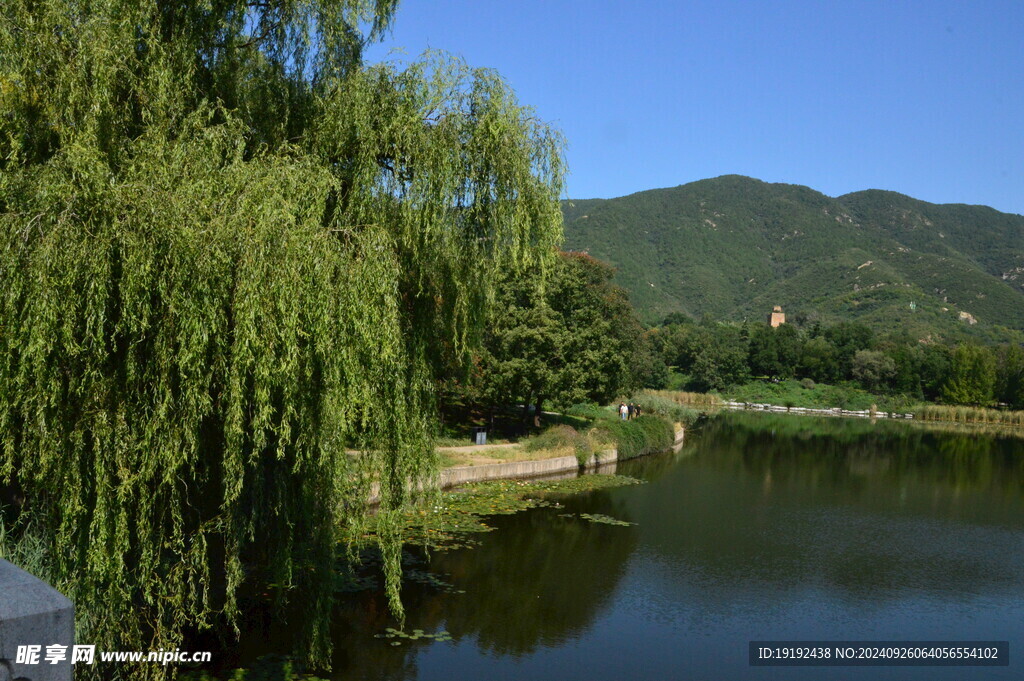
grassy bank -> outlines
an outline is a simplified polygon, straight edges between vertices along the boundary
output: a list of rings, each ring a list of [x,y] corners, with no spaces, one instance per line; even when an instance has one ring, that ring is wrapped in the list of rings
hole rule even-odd
[[[913,411],[915,418],[926,421],[941,421],[957,423],[1014,426],[1024,426],[1024,411],[1010,411],[973,407],[938,405],[923,405]]]
[[[869,410],[874,405],[879,411],[910,412],[918,403],[903,396],[888,396],[873,394],[853,386],[822,384],[805,379],[801,381],[787,380],[778,382],[754,381],[730,389],[721,395],[714,393],[703,394],[678,391],[649,391],[652,395],[693,407],[717,407],[728,401],[768,404],[787,407],[798,407],[820,409],[840,408],[850,410]]]
[[[732,401],[774,404],[779,406],[813,408],[819,409],[840,408],[850,410],[870,410],[873,404],[879,411],[909,412],[918,402],[902,396],[889,396],[874,394],[859,388],[847,385],[834,385],[805,381],[787,380],[774,383],[763,381],[751,382],[727,391],[726,398]]]
[[[575,455],[581,465],[585,464],[596,453],[612,448],[616,446],[614,438],[604,431],[596,427],[578,428],[564,424],[557,424],[523,444],[526,451],[535,453],[544,452],[554,456]]]
[[[586,419],[592,424],[585,431],[562,425],[551,429],[537,439],[566,446],[571,444],[581,463],[588,460],[594,454],[614,447],[618,452],[619,461],[669,449],[673,445],[675,437],[675,423],[691,423],[697,413],[670,402],[658,405],[637,394],[632,401],[643,408],[644,415],[630,420],[622,420],[613,407],[600,407],[596,405],[576,405],[568,410],[567,416]]]
[[[597,427],[610,435],[615,441],[620,461],[666,450],[673,446],[675,430],[673,424],[659,416],[646,414],[628,421],[621,420],[604,422]]]
[[[716,393],[698,393],[679,390],[648,390],[639,394],[645,398],[670,402],[687,407],[717,407],[722,405],[723,399]]]
[[[698,407],[722,406],[723,400],[817,409],[843,408],[849,410],[870,410],[873,406],[879,411],[912,413],[916,420],[981,425],[1009,426],[1024,427],[1024,412],[975,407],[927,404],[923,404],[903,396],[888,396],[873,394],[853,386],[820,384],[807,381],[786,380],[778,383],[756,381],[731,389],[722,396],[712,393],[704,394],[679,391],[647,391],[654,400]]]
[[[717,396],[712,394],[706,395],[691,393],[684,393],[677,395],[664,391],[649,390],[636,393],[631,400],[642,409],[642,413],[658,415],[673,423],[678,423],[686,427],[693,425],[700,416],[700,411],[693,408],[694,402],[687,402],[685,398],[701,397],[709,398],[712,406],[719,404]]]

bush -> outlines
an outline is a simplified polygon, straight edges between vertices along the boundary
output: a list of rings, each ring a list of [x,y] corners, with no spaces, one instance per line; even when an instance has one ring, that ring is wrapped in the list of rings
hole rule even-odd
[[[833,408],[838,407],[846,409],[868,410],[873,403],[882,411],[893,411],[893,404],[906,411],[906,399],[872,394],[850,384],[832,385],[824,383],[815,383],[813,390],[808,390],[802,381],[786,380],[778,383],[755,381],[732,389],[729,394],[730,398],[738,402],[765,403],[793,407],[816,408]]]
[[[572,448],[581,466],[587,464],[596,453],[611,447],[617,448],[619,461],[672,448],[675,438],[674,422],[692,424],[700,414],[671,400],[652,393],[644,392],[634,397],[633,401],[645,412],[642,416],[626,421],[621,420],[617,413],[608,408],[590,404],[579,404],[568,409],[567,413],[577,417],[589,416],[594,422],[594,427],[586,431],[563,424],[553,426],[523,443],[526,451],[533,451]]]
[[[579,434],[575,428],[567,425],[556,425],[529,439],[524,444],[524,449],[531,452],[541,450],[565,448],[574,446]]]
[[[805,378],[800,381],[801,386],[805,389],[812,390],[814,389],[816,384],[814,380],[810,378]]]
[[[722,400],[718,394],[714,393],[698,393],[673,390],[660,390],[658,391],[644,391],[643,395],[650,395],[664,398],[670,400],[679,404],[702,407],[714,407],[721,406]]]
[[[593,428],[585,432],[581,432],[567,425],[557,425],[526,441],[524,448],[528,451],[534,451],[571,448],[575,455],[580,465],[586,465],[595,453],[609,444],[606,437],[602,437],[602,433]]]
[[[653,415],[643,415],[632,420],[607,421],[597,428],[607,431],[616,443],[619,461],[637,457],[671,448],[675,439],[675,431],[673,425],[664,419]]]
[[[609,408],[600,406],[592,403],[579,403],[568,408],[565,412],[568,415],[594,420],[605,418],[611,415]]]
[[[687,426],[693,425],[700,416],[699,412],[661,394],[650,392],[643,392],[633,396],[633,402],[640,407],[643,414],[654,414],[662,416],[673,422],[677,422]]]

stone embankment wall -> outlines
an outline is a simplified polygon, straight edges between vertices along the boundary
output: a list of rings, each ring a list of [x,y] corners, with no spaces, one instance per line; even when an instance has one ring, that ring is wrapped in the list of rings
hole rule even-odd
[[[440,488],[445,489],[469,483],[501,479],[522,479],[552,476],[559,474],[577,473],[581,468],[588,469],[613,464],[618,461],[618,451],[614,448],[595,454],[582,468],[576,456],[567,456],[545,459],[479,465],[459,466],[443,469],[440,473]],[[676,431],[673,449],[678,450],[682,445],[686,431],[681,428]],[[370,504],[374,504],[379,501],[377,484],[371,488]]]
[[[440,477],[441,488],[447,488],[472,482],[500,479],[513,479],[538,477],[557,473],[578,470],[581,466],[575,455],[556,458],[469,466],[458,466],[442,470]],[[593,455],[583,467],[590,468],[618,462],[618,451],[613,448]],[[678,448],[683,442],[685,431],[680,428],[675,433],[674,447]]]
[[[39,579],[5,560],[0,559],[0,680],[31,681],[72,681],[72,657],[74,641],[74,607],[70,600]],[[30,660],[18,658],[18,646],[39,646],[30,650],[37,655]],[[57,662],[46,661],[48,649],[59,653]]]
[[[796,407],[788,407],[768,404],[725,401],[722,406],[729,409],[767,411],[782,413],[805,414],[811,415],[857,417],[875,418],[914,419],[913,413],[904,413],[864,410],[845,410],[840,408],[824,409],[819,409]]]

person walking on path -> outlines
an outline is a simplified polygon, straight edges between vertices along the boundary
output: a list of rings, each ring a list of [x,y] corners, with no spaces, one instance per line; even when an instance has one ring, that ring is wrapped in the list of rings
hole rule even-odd
[[[629,411],[625,403],[620,403],[619,408],[619,412],[621,420],[627,420]]]

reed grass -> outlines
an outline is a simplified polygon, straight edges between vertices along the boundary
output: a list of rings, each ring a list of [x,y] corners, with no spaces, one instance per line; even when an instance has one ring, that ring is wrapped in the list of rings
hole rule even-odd
[[[679,404],[687,406],[710,407],[717,407],[722,405],[723,401],[719,395],[714,393],[699,393],[682,391],[662,390],[648,390],[643,393],[653,396],[673,401]]]
[[[958,423],[989,424],[995,425],[1024,426],[1024,411],[1013,411],[976,407],[941,405],[925,405],[914,410],[914,418],[926,421],[944,421]]]
[[[648,390],[635,393],[630,401],[639,406],[644,414],[655,414],[663,417],[674,423],[678,423],[686,427],[693,425],[699,419],[700,413],[691,406],[659,394],[666,391],[652,391]]]

